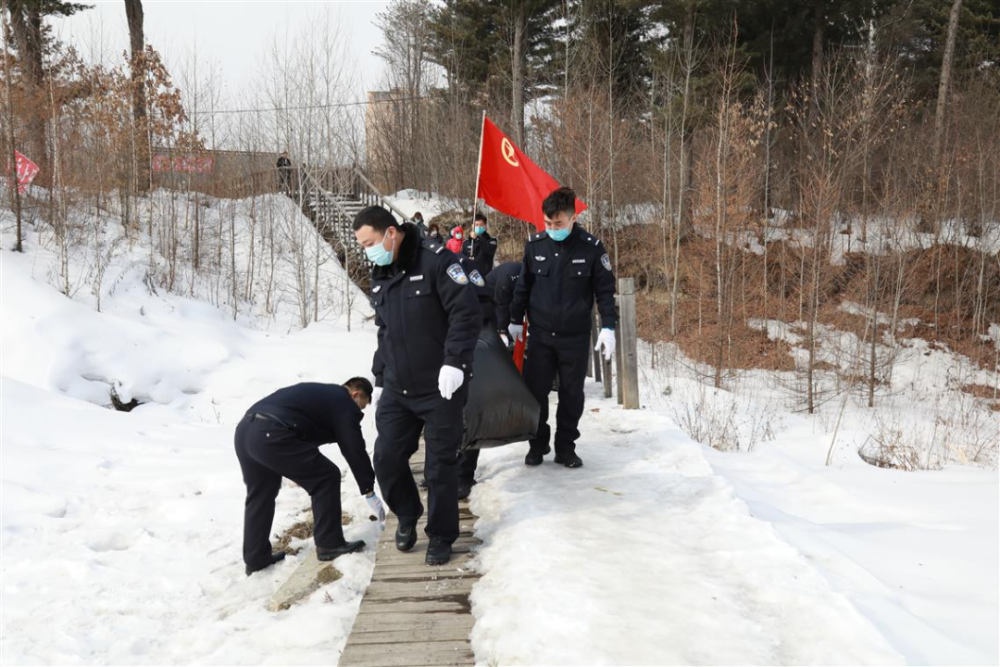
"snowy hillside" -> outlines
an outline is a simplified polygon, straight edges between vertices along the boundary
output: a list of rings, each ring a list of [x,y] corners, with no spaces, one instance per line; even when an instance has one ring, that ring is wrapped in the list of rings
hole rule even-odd
[[[366,299],[353,288],[305,218],[283,197],[195,202],[204,239],[199,252],[229,269],[192,269],[190,233],[171,235],[170,219],[190,226],[194,209],[160,191],[139,217],[156,223],[125,236],[113,207],[73,215],[100,215],[104,237],[62,242],[45,222],[29,229],[24,255],[12,252],[11,215],[2,213],[2,435],[3,663],[164,664],[335,664],[371,574],[378,531],[335,446],[323,449],[346,472],[342,491],[348,538],[368,541],[366,551],[336,560],[344,576],[286,612],[267,612],[267,601],[312,546],[261,574],[246,578],[240,556],[244,489],[232,442],[232,428],[251,403],[278,387],[306,380],[337,382],[368,371],[375,338]],[[832,466],[824,466],[837,411],[811,417],[791,412],[767,376],[748,375],[741,394],[714,394],[695,381],[690,362],[678,356],[643,373],[643,411],[627,414],[589,381],[580,446],[585,468],[524,467],[522,443],[484,452],[471,501],[483,545],[476,559],[483,576],[473,591],[473,646],[480,664],[865,664],[994,664],[998,662],[998,479],[994,467],[947,465],[941,470],[910,473],[867,466],[854,454],[865,439],[860,413],[847,411]],[[900,419],[919,420],[947,363],[920,350],[910,368],[912,390],[897,397]],[[703,412],[751,447],[725,454],[693,440],[684,421]],[[288,485],[279,494],[275,533],[301,520],[309,497]],[[434,200],[415,201],[399,193],[406,210],[433,211]],[[121,402],[140,402],[130,413],[109,409],[112,387]],[[370,449],[376,435],[372,413],[363,426]]]

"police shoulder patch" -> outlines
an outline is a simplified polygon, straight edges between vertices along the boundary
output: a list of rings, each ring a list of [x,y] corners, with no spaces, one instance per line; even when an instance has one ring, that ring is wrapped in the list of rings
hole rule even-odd
[[[474,269],[468,274],[468,277],[476,286],[481,287],[485,287],[485,282],[478,270]]]
[[[538,241],[544,239],[548,237],[546,231],[542,231],[530,236],[529,239],[531,242]]]
[[[601,262],[606,270],[611,271],[612,269],[611,262],[608,254],[606,253],[601,256]]]
[[[456,284],[464,285],[468,284],[469,280],[460,264],[451,264],[447,269],[447,274]]]

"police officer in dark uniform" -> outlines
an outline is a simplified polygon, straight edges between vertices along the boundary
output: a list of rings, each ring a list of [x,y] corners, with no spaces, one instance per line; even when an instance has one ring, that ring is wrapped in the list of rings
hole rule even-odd
[[[519,278],[522,266],[521,262],[506,262],[495,267],[486,280],[488,290],[491,295],[494,309],[494,314],[490,321],[502,336],[509,336],[507,327],[510,323],[510,307],[513,300],[515,287]]]
[[[272,553],[269,537],[275,510],[275,502],[283,477],[289,478],[307,491],[311,497],[314,521],[314,536],[319,560],[329,560],[364,548],[364,541],[346,542],[341,525],[340,469],[319,451],[319,445],[337,442],[361,491],[383,522],[385,513],[381,502],[374,492],[375,477],[360,426],[363,408],[370,402],[373,390],[370,382],[363,378],[352,378],[343,385],[304,383],[281,389],[254,404],[239,423],[235,433],[235,448],[247,489],[245,508],[243,552],[247,576],[285,558],[285,552]]]
[[[571,188],[558,188],[543,201],[546,230],[530,236],[525,248],[522,271],[516,286],[510,313],[509,333],[514,341],[524,338],[523,319],[526,312],[529,325],[528,349],[524,367],[524,381],[541,406],[539,427],[525,460],[526,465],[535,466],[542,463],[544,454],[549,453],[548,397],[555,377],[559,379],[555,442],[555,462],[574,469],[584,464],[574,451],[579,434],[577,427],[584,408],[584,388],[589,350],[592,309],[596,298],[602,324],[597,349],[604,348],[605,357],[610,359],[614,352],[616,316],[614,301],[615,281],[610,260],[601,241],[577,225],[575,209],[576,195]]]
[[[395,544],[402,552],[412,549],[416,541],[416,525],[424,509],[408,462],[417,449],[420,432],[424,431],[427,452],[425,470],[428,487],[428,519],[425,531],[430,539],[425,562],[435,566],[449,561],[452,544],[458,535],[457,458],[464,431],[464,406],[482,314],[469,278],[458,259],[438,241],[422,239],[416,226],[409,223],[399,225],[384,208],[373,206],[360,211],[352,224],[356,237],[375,266],[371,277],[371,298],[378,328],[378,344],[373,364],[376,386],[384,388],[377,403],[376,421],[378,430],[374,458],[375,472],[387,503],[399,520]]]
[[[472,231],[462,243],[462,254],[471,260],[484,278],[488,277],[492,270],[497,249],[497,239],[488,234],[486,214],[480,212],[476,212]]]

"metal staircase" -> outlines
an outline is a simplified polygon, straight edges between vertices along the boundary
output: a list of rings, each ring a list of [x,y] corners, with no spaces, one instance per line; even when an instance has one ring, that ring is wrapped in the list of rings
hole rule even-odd
[[[303,212],[313,223],[317,230],[332,248],[351,279],[361,288],[367,290],[370,279],[371,264],[355,238],[352,225],[357,213],[367,206],[376,205],[386,208],[401,222],[407,219],[405,215],[382,195],[360,169],[352,168],[345,179],[343,172],[336,178],[330,178],[330,174],[315,174],[304,168],[299,168],[298,189],[287,194],[300,205]]]

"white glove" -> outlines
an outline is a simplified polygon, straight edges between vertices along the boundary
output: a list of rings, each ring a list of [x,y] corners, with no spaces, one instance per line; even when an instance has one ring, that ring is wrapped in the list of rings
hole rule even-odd
[[[378,496],[373,491],[371,494],[366,496],[366,500],[372,510],[377,516],[379,522],[385,522],[386,516],[384,505]]]
[[[615,330],[603,327],[598,337],[597,345],[594,347],[595,351],[600,351],[603,345],[604,351],[604,356],[606,360],[610,361],[614,355],[616,344],[614,331]]]
[[[464,381],[464,372],[461,370],[452,366],[445,365],[441,367],[439,378],[439,391],[443,398],[450,400],[454,394],[462,385]]]
[[[379,401],[383,391],[383,387],[374,387],[373,390],[370,403],[373,407],[376,406]]]
[[[524,339],[524,328],[523,324],[513,324],[513,323],[508,326],[508,331],[512,339],[515,343],[520,341]]]

